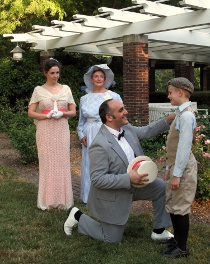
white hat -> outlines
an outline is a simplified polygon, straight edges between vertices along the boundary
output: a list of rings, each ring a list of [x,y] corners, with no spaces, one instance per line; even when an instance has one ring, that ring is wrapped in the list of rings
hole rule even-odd
[[[95,72],[96,70],[100,70],[104,72],[106,77],[104,86],[107,90],[110,87],[114,80],[114,74],[111,69],[106,65],[108,64],[102,64],[98,65],[95,65],[90,67],[86,73],[84,75],[84,82],[88,89],[86,90],[91,91],[95,88],[94,87],[91,79],[93,72]]]
[[[139,174],[143,174],[147,173],[149,175],[143,179],[148,179],[150,180],[141,185],[138,185],[132,184],[132,186],[137,187],[143,187],[148,184],[152,182],[156,179],[158,172],[157,166],[149,157],[145,156],[138,156],[129,163],[127,170],[128,173],[132,170],[138,165],[140,165],[137,171]]]

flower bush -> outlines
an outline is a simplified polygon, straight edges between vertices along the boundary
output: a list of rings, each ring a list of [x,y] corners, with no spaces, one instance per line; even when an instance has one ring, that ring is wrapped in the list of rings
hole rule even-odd
[[[205,201],[210,200],[210,139],[207,139],[206,135],[204,134],[206,130],[206,126],[205,125],[201,125],[196,127],[196,130],[195,143],[193,146],[193,152],[198,163],[198,184],[196,197],[200,200]]]
[[[195,138],[195,142],[192,148],[192,151],[197,161],[198,169],[197,180],[198,178],[196,197],[197,200],[201,202],[210,201],[210,121],[209,116],[208,116],[204,118],[202,117],[198,117],[197,122],[196,133]],[[163,162],[167,161],[166,160],[166,148],[167,147],[163,146],[161,148],[157,150],[158,161]]]

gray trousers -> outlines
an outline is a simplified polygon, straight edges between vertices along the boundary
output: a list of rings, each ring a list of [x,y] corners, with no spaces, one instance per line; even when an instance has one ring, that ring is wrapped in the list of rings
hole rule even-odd
[[[152,201],[154,219],[153,224],[153,228],[157,229],[166,227],[171,226],[171,222],[170,215],[166,212],[165,207],[165,191],[166,185],[164,181],[158,178],[155,181],[142,188],[134,188],[133,195],[133,201],[144,200]],[[125,227],[125,225],[118,225],[110,224],[102,222],[98,222],[86,215],[82,214],[79,221],[78,226],[78,232],[82,234],[86,235],[98,240],[109,243],[120,243],[122,239]]]

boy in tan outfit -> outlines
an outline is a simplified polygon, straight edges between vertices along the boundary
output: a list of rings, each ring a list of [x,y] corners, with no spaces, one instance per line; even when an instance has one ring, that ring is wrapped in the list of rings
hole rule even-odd
[[[168,98],[173,106],[178,106],[178,110],[176,112],[176,117],[171,125],[167,139],[166,148],[167,146],[167,157],[165,178],[167,182],[166,187],[166,211],[170,214],[174,232],[174,238],[170,238],[167,242],[168,250],[163,253],[164,257],[174,258],[187,257],[189,253],[187,249],[187,241],[189,230],[189,215],[196,191],[197,183],[197,162],[191,150],[194,139],[196,125],[196,121],[193,109],[192,108],[189,99],[194,90],[193,84],[188,79],[181,77],[171,79],[168,83]]]

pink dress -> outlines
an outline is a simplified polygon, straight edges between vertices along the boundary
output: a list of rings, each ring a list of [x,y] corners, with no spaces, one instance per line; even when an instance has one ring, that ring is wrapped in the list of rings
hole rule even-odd
[[[70,166],[70,132],[67,118],[56,119],[52,118],[51,119],[37,120],[35,121],[36,125],[36,140],[38,152],[39,166],[39,183],[38,194],[37,207],[43,210],[54,208],[67,209],[73,205],[73,197]],[[41,86],[35,88],[29,104],[36,102],[39,102],[39,111],[54,109],[56,101],[56,107],[68,110],[67,109],[69,103],[75,104],[70,88],[68,86],[64,86],[58,94],[54,95],[49,92]]]

